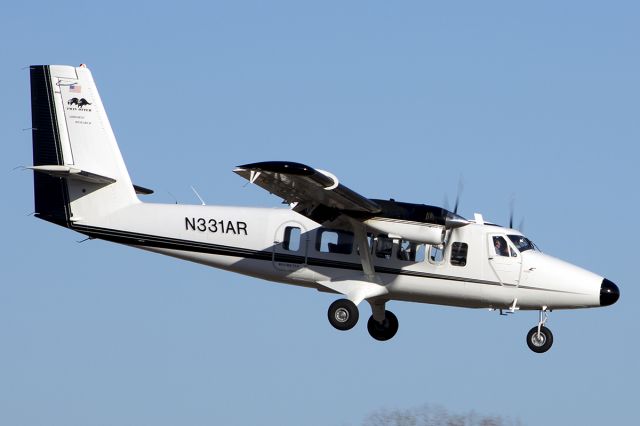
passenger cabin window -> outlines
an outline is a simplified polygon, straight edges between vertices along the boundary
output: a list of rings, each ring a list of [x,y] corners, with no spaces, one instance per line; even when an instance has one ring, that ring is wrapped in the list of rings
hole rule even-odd
[[[454,242],[451,246],[451,250],[450,261],[451,265],[458,266],[465,266],[467,262],[468,247],[467,243],[458,242]]]
[[[495,254],[499,256],[510,257],[517,257],[517,253],[509,247],[504,237],[500,236],[493,236],[493,241]]]
[[[424,244],[403,240],[401,240],[398,249],[397,258],[404,261],[421,262],[425,260],[425,248]]]
[[[430,262],[435,263],[441,263],[444,259],[444,252],[443,247],[439,246],[431,245],[433,246],[430,246],[429,254],[429,258]]]
[[[375,253],[377,257],[386,259],[390,259],[392,255],[393,247],[393,239],[381,236],[377,238]]]
[[[316,250],[323,253],[327,253],[350,254],[352,251],[354,238],[353,237],[353,233],[339,230],[321,229],[318,232],[316,240]]]
[[[283,241],[282,245],[284,250],[297,252],[300,248],[301,234],[301,228],[289,226],[285,228]]]
[[[372,253],[373,248],[374,236],[372,233],[367,233],[366,237],[367,241],[367,245],[369,253]],[[360,248],[357,244],[356,248],[356,252],[359,256],[360,252]]]

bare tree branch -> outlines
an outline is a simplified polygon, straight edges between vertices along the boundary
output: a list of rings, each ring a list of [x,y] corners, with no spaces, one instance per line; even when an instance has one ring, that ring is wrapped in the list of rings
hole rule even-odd
[[[425,404],[419,407],[407,409],[379,409],[369,414],[363,421],[362,426],[522,426],[521,421],[494,415],[481,415],[473,410],[463,414],[450,412],[445,408],[439,405]]]

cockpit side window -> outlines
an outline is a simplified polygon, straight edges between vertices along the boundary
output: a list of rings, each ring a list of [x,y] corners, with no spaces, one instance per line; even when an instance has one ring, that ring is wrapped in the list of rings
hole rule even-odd
[[[517,253],[510,248],[506,241],[504,237],[500,236],[493,236],[493,241],[495,254],[499,256],[510,257],[517,257]]]
[[[508,237],[520,252],[523,252],[527,250],[535,250],[537,249],[535,245],[532,241],[525,237],[520,235],[508,235]]]

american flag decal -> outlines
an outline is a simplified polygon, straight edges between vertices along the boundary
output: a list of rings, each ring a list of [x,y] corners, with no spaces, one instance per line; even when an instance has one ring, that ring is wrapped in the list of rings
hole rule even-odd
[[[71,84],[69,87],[69,91],[72,93],[81,93],[81,86],[78,84]]]

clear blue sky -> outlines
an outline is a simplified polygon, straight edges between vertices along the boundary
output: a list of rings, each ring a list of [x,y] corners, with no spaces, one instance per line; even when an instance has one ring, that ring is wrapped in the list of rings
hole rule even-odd
[[[638,168],[640,129],[640,10],[637,2],[552,1],[522,2],[390,2],[386,1],[268,2],[64,2],[36,1],[7,3],[0,14],[2,100],[0,104],[3,183],[3,240],[0,288],[0,425],[359,425],[371,410],[439,403],[454,411],[474,410],[522,419],[525,424],[633,424],[637,419],[640,347],[639,338],[637,258]],[[29,90],[27,65],[52,63],[91,66],[134,182],[157,190],[147,201],[198,203],[189,186],[194,185],[208,203],[278,206],[280,202],[232,173],[233,166],[256,161],[289,159],[332,171],[348,186],[366,196],[436,204],[454,198],[460,174],[465,182],[460,212],[467,217],[481,211],[488,220],[506,223],[512,194],[516,194],[516,221],[525,216],[525,232],[546,252],[606,276],[621,287],[621,300],[610,308],[553,312],[549,324],[556,336],[553,349],[541,357],[528,350],[524,335],[536,322],[537,312],[521,312],[507,318],[485,311],[391,302],[401,326],[396,338],[384,344],[371,340],[362,322],[350,333],[335,332],[326,321],[326,309],[335,296],[266,282],[99,241],[76,243],[82,236],[33,218],[31,173],[11,170],[31,160]]]

